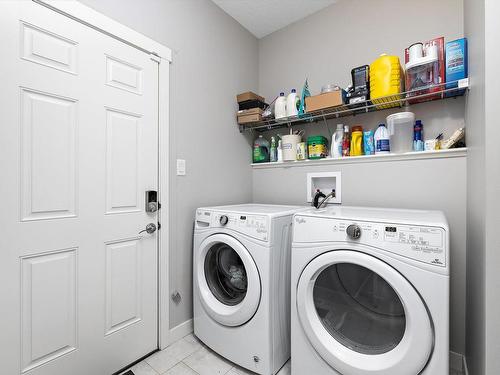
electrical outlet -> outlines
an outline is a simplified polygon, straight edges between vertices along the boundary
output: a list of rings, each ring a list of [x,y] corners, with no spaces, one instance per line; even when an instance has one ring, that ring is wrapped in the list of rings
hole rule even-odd
[[[326,196],[335,188],[335,197],[330,198],[327,202],[330,204],[341,204],[341,172],[322,172],[318,173],[307,173],[307,194],[306,201],[311,203],[316,193],[317,189],[321,190]]]

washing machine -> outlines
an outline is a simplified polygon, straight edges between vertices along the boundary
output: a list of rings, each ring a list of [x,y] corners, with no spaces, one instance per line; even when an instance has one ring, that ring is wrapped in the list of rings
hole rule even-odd
[[[310,210],[295,214],[292,249],[292,262],[291,361],[292,375],[312,374],[317,375],[448,375],[449,367],[449,229],[443,213],[436,211],[421,211],[352,207],[334,207],[321,210]]]
[[[290,262],[292,217],[301,207],[289,206],[247,204],[245,205],[199,208],[196,212],[193,255],[194,333],[203,342],[214,351],[236,364],[259,374],[275,375],[290,357]]]

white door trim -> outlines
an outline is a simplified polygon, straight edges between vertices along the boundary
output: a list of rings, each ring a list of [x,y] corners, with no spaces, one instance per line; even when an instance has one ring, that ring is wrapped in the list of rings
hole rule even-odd
[[[159,63],[159,93],[158,97],[159,103],[159,164],[159,200],[162,204],[162,208],[159,213],[159,219],[163,229],[159,231],[158,238],[159,256],[158,260],[159,290],[158,302],[159,306],[158,339],[158,348],[162,349],[169,345],[170,330],[169,323],[169,280],[168,276],[169,262],[169,217],[168,213],[169,207],[169,96],[169,65],[172,61],[172,54],[171,49],[120,23],[74,0],[67,1],[49,0],[31,0],[39,4],[73,19],[145,52],[151,54],[153,59]]]

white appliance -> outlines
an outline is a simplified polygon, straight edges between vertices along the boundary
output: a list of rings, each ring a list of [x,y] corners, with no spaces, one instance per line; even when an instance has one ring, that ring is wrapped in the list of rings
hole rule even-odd
[[[290,206],[246,204],[246,205],[199,208],[196,213],[193,255],[194,332],[196,336],[217,353],[243,367],[263,375],[274,375],[286,362],[290,356],[290,259],[292,222],[293,214],[303,208]]]
[[[330,207],[323,210],[310,210],[295,214],[292,250],[292,297],[291,334],[292,375],[312,374],[317,375],[447,375],[449,355],[449,234],[447,222],[443,214],[436,211],[418,211],[353,207]]]

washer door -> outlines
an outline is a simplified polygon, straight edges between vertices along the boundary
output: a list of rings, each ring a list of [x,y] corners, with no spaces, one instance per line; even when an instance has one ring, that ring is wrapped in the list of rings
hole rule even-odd
[[[410,283],[398,272],[383,261],[361,252],[342,250],[336,250],[318,256],[306,266],[302,273],[297,286],[297,305],[298,315],[304,331],[313,347],[330,366],[344,375],[386,375],[419,374],[428,361],[432,351],[434,339],[432,324],[427,310],[421,298]]]
[[[196,264],[197,282],[201,301],[207,313],[220,324],[228,326],[241,326],[250,320],[256,312],[259,305],[261,293],[261,285],[258,270],[252,257],[246,248],[238,241],[229,235],[221,234],[214,234],[203,241],[197,254]]]

